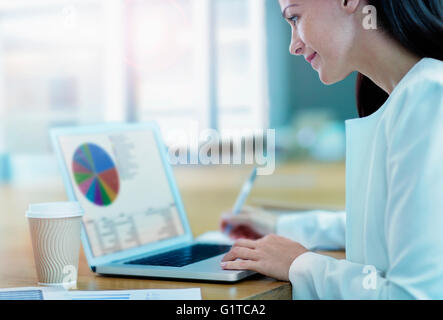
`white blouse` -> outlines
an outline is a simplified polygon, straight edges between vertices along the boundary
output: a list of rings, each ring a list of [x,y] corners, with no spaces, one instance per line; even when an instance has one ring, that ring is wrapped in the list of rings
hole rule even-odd
[[[277,224],[277,233],[299,242],[310,249],[346,249],[346,260],[339,260],[311,252],[303,254],[293,261],[289,273],[294,299],[443,299],[443,61],[424,58],[412,68],[396,87],[385,104],[371,116],[346,121],[346,212],[312,212],[304,214],[290,214],[280,217]]]

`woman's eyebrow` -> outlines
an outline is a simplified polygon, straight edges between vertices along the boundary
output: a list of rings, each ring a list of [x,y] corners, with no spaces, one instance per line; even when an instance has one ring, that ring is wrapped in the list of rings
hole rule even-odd
[[[286,10],[291,7],[298,6],[298,4],[290,4],[292,5],[288,5],[287,8],[286,6],[282,12],[283,19],[284,18],[286,19],[287,18],[286,15]]]

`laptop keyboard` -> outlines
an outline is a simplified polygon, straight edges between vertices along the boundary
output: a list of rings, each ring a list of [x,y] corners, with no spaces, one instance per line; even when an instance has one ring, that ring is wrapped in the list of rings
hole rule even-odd
[[[181,267],[207,259],[230,251],[231,245],[205,244],[195,244],[190,246],[174,250],[164,253],[127,262],[124,264],[147,265],[176,267]]]

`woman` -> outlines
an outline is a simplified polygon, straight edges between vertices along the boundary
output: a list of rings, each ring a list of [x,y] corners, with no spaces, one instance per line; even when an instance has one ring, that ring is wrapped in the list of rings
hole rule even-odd
[[[240,238],[222,260],[222,267],[226,269],[250,269],[278,279],[292,281],[294,299],[443,299],[443,36],[443,6],[441,0],[279,0],[283,15],[292,28],[291,54],[304,56],[316,71],[324,84],[332,84],[342,80],[354,71],[358,71],[357,92],[358,107],[361,118],[346,121],[347,154],[346,159],[346,213],[313,212],[300,215],[285,215],[276,219],[265,212],[248,211],[236,216],[223,216],[222,228],[233,224],[231,236]],[[311,252],[313,248],[340,248],[346,247],[346,260],[338,260]],[[375,21],[375,6],[377,29],[370,28]]]

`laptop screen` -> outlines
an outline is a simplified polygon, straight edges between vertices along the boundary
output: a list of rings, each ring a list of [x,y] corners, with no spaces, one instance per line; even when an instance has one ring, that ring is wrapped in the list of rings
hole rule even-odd
[[[183,235],[185,231],[178,212],[153,132],[149,130],[130,131],[90,134],[68,135],[58,137],[62,153],[77,200],[85,210],[83,221],[88,240],[94,256],[98,257],[116,252]]]

